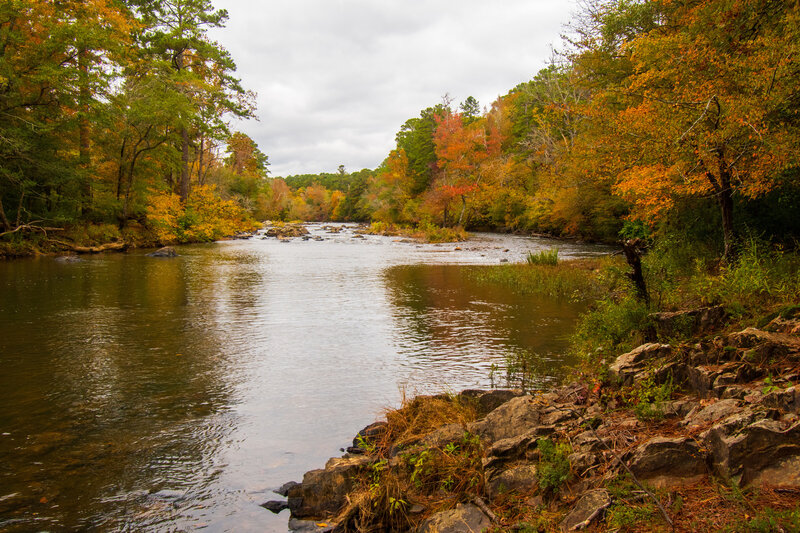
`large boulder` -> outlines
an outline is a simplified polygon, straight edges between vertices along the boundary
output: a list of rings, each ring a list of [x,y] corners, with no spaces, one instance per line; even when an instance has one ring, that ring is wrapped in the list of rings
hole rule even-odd
[[[365,456],[334,458],[327,462],[325,469],[311,470],[304,475],[302,484],[289,490],[288,497],[288,503],[294,518],[305,519],[321,519],[338,513],[347,502],[347,494],[355,488],[357,476],[374,461],[370,458]]]
[[[800,488],[800,472],[795,468],[800,462],[800,422],[785,429],[779,421],[762,418],[740,429],[738,427],[752,418],[744,418],[737,424],[732,424],[727,420],[711,429],[706,436],[706,444],[712,452],[714,467],[721,476],[730,478],[742,485],[767,483],[773,485],[783,485]]]
[[[693,483],[705,476],[707,472],[705,456],[699,445],[691,438],[686,437],[676,438],[659,437],[653,438],[639,446],[633,453],[628,462],[629,467],[636,477],[658,487],[674,487]]]
[[[481,533],[491,527],[491,521],[477,506],[470,504],[460,504],[454,509],[440,512],[433,515],[424,521],[420,526],[418,530],[419,533]]]
[[[642,345],[627,353],[619,356],[609,367],[609,376],[613,381],[617,381],[626,385],[633,383],[635,375],[645,371],[653,362],[668,356],[671,352],[671,347],[667,344],[662,344],[650,343]]]
[[[541,424],[542,404],[531,396],[521,396],[510,400],[494,410],[483,419],[473,423],[468,428],[471,433],[476,434],[492,442],[528,434],[535,431]]]

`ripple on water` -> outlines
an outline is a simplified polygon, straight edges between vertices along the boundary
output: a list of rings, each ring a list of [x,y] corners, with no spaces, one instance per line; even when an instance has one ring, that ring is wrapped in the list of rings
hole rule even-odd
[[[503,257],[522,261],[527,252],[553,243],[510,236],[478,236],[476,242],[437,246],[412,244],[384,237],[352,238],[352,226],[332,237],[318,227],[311,231],[329,240],[282,244],[269,239],[183,247],[175,260],[154,260],[138,253],[90,257],[70,264],[47,258],[0,263],[0,430],[0,487],[15,498],[0,501],[0,529],[19,532],[37,529],[162,531],[204,528],[214,531],[285,531],[286,516],[275,517],[258,506],[270,489],[321,465],[386,406],[397,405],[403,391],[423,393],[490,385],[490,370],[513,352],[538,356],[544,383],[558,377],[565,334],[581,310],[579,305],[520,295],[504,288],[479,286],[459,264],[497,264]],[[561,257],[602,253],[603,249],[559,243]]]

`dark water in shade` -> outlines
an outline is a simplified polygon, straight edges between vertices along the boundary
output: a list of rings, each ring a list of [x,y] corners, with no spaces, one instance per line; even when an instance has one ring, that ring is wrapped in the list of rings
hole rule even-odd
[[[327,240],[289,243],[258,239],[179,248],[181,258],[150,259],[141,252],[87,257],[75,262],[44,258],[0,262],[0,531],[286,531],[287,513],[274,516],[257,505],[276,496],[270,490],[323,464],[387,406],[396,405],[402,394],[489,386],[490,367],[512,350],[540,353],[545,381],[557,375],[563,362],[558,355],[582,306],[479,285],[464,264],[496,264],[503,258],[519,262],[527,251],[550,246],[552,242],[516,237],[483,235],[477,241],[458,245],[422,246],[386,238],[354,239],[348,229],[335,236],[316,231]],[[605,253],[601,247],[558,244],[564,257]]]

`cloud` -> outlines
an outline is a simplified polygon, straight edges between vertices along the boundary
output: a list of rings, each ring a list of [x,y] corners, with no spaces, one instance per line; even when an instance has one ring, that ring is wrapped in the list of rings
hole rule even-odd
[[[418,115],[421,109],[437,104],[446,92],[458,103],[472,94],[485,106],[544,67],[565,23],[575,9],[575,2],[553,2],[549,0],[504,0],[500,2],[425,0],[295,0],[291,2],[239,0],[217,1],[217,5],[229,11],[227,27],[211,35],[232,53],[244,86],[258,92],[258,120],[233,125],[251,136],[269,156],[273,175],[334,171],[340,163],[352,170],[377,167],[394,145],[394,135],[407,119]]]

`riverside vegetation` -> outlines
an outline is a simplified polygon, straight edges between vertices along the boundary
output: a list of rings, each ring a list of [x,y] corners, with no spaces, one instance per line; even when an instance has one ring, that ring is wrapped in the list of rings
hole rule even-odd
[[[311,531],[566,531],[584,528],[597,531],[797,531],[800,527],[800,316],[800,257],[750,240],[732,263],[721,263],[714,256],[658,243],[642,260],[651,303],[639,302],[621,258],[471,268],[471,274],[485,283],[509,285],[524,293],[539,292],[590,301],[590,309],[575,332],[571,348],[581,359],[568,384],[543,391],[521,355],[509,355],[504,383],[513,388],[412,397],[358,434],[344,457],[331,459],[324,468],[306,473],[302,482],[283,487],[287,502],[271,502],[270,508],[291,508],[290,527]]]
[[[252,138],[228,128],[229,119],[254,117],[254,95],[239,83],[233,58],[207,32],[226,23],[227,13],[206,0],[109,0],[67,1],[58,5],[32,0],[15,0],[0,4],[0,255],[9,256],[73,248],[203,241],[250,229],[256,220],[355,221],[376,223],[374,231],[409,231],[436,241],[463,239],[465,230],[482,229],[522,232],[607,241],[667,224],[683,230],[686,240],[715,233],[729,259],[744,227],[785,244],[800,232],[797,138],[800,125],[799,9],[797,2],[705,0],[590,0],[582,4],[551,64],[483,109],[473,96],[456,105],[448,96],[401,124],[394,147],[378,168],[280,177],[268,176],[268,158]]]

